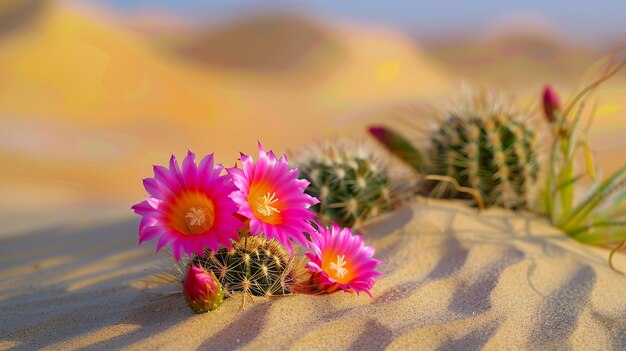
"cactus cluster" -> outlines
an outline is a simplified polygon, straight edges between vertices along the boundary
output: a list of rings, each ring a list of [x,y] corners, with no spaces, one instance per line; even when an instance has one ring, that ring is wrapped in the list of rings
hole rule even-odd
[[[392,181],[389,169],[382,156],[374,147],[364,142],[334,140],[321,143],[301,154],[297,161],[300,172],[300,178],[309,180],[310,184],[306,191],[310,195],[319,199],[320,203],[311,208],[318,213],[321,221],[327,224],[337,222],[343,226],[358,227],[366,220],[384,211],[390,210],[397,201],[397,193],[392,186]]]
[[[447,113],[444,117],[438,118],[439,124],[428,137],[429,144],[423,152],[413,146],[402,135],[384,127],[371,127],[370,132],[389,149],[421,174],[445,176],[454,179],[460,186],[477,190],[487,206],[499,206],[512,209],[526,207],[531,190],[537,179],[538,170],[537,151],[537,138],[527,119],[521,118],[519,114],[506,99],[499,95],[481,91],[468,99],[457,109]],[[433,192],[452,197],[468,195],[453,191],[447,183],[439,183]]]
[[[217,251],[206,249],[204,256],[195,256],[190,264],[200,267],[215,275],[227,293],[242,292],[255,296],[269,296],[290,294],[295,280],[295,267],[293,259],[282,245],[274,239],[269,240],[261,236],[251,236],[243,235],[239,240],[234,242],[232,249],[221,248]]]

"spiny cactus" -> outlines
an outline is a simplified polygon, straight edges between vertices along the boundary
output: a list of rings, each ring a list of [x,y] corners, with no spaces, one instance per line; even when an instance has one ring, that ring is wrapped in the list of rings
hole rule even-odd
[[[234,292],[242,292],[256,296],[264,296],[283,295],[291,293],[295,278],[294,262],[284,247],[274,239],[269,240],[261,236],[250,236],[244,235],[239,240],[235,242],[232,249],[220,248],[217,252],[207,249],[203,257],[196,256],[190,264],[202,267],[207,271],[214,273],[224,289],[230,294]]]
[[[389,168],[380,152],[364,142],[359,143],[351,141],[334,140],[321,143],[302,153],[297,162],[300,172],[300,178],[306,179],[311,183],[305,192],[319,199],[321,203],[311,208],[320,214],[320,219],[327,224],[336,222],[343,226],[359,226],[366,220],[382,212],[390,209],[397,203],[398,193],[391,183]]]
[[[429,158],[432,164],[431,173],[450,176],[458,181],[461,186],[467,186],[480,191],[487,205],[495,205],[511,208],[517,208],[525,205],[531,186],[536,181],[538,166],[534,149],[536,140],[533,132],[525,123],[509,119],[508,115],[488,115],[484,118],[478,117],[465,118],[461,116],[452,115],[431,138],[432,146],[429,150]]]
[[[487,206],[495,205],[507,208],[519,208],[525,206],[530,192],[537,179],[538,167],[536,146],[537,138],[527,121],[501,96],[482,91],[470,98],[458,109],[439,119],[440,123],[428,137],[429,141],[424,158],[420,151],[399,134],[385,127],[370,127],[371,134],[390,150],[414,168],[418,173],[451,177],[461,186],[478,190]],[[446,183],[439,183],[433,192],[441,195],[456,196],[460,194],[448,188]]]

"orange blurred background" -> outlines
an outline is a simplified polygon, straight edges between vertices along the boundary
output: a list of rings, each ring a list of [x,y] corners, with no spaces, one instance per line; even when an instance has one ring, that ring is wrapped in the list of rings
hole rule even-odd
[[[241,6],[229,11],[227,16],[188,17],[182,12],[156,6],[132,10],[111,2],[32,0],[5,0],[0,3],[0,227],[0,235],[9,235],[41,227],[69,222],[86,223],[129,214],[129,207],[145,196],[140,179],[151,176],[151,164],[165,164],[172,153],[182,158],[188,149],[200,154],[215,152],[218,160],[230,167],[241,152],[254,152],[257,140],[281,153],[328,136],[363,135],[367,124],[380,121],[385,111],[408,102],[424,101],[436,104],[458,93],[462,81],[499,87],[516,96],[522,105],[536,105],[542,86],[548,81],[566,96],[584,79],[583,73],[605,54],[617,50],[622,44],[608,32],[604,43],[563,36],[557,24],[542,21],[492,22],[465,32],[461,22],[448,30],[414,33],[402,26],[298,8],[264,9]],[[626,162],[626,72],[622,72],[600,89],[597,116],[591,135],[594,152],[607,173]]]

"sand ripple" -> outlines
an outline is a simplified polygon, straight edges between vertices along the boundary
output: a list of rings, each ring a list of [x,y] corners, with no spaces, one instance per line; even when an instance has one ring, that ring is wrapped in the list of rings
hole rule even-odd
[[[521,349],[625,349],[626,342],[626,278],[610,271],[605,263],[606,251],[583,246],[563,236],[541,219],[492,209],[478,217],[472,209],[442,201],[423,201],[382,217],[367,228],[365,235],[385,264],[380,269],[385,275],[373,289],[374,299],[342,293],[319,296],[292,296],[269,300],[259,298],[242,310],[240,298],[228,299],[218,311],[202,315],[194,315],[182,300],[179,284],[150,284],[155,272],[151,265],[162,265],[150,250],[136,248],[135,220],[107,224],[91,228],[59,228],[2,240],[1,282],[0,349],[211,349],[349,349],[434,349],[438,350]]]

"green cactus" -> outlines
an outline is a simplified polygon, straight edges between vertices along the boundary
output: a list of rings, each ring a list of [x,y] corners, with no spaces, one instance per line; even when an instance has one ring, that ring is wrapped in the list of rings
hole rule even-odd
[[[300,171],[300,178],[306,179],[311,183],[305,192],[319,199],[321,203],[311,208],[320,214],[321,221],[328,224],[336,222],[343,226],[350,226],[359,227],[366,220],[384,211],[390,210],[396,203],[398,199],[398,193],[391,185],[389,169],[380,153],[372,147],[364,143],[334,140],[319,144],[298,158],[297,164]]]
[[[251,237],[244,234],[239,241],[234,242],[232,250],[221,248],[217,251],[206,249],[204,257],[195,256],[191,263],[201,267],[209,272],[213,272],[226,291],[230,294],[234,292],[242,292],[256,296],[269,296],[290,294],[295,280],[295,264],[285,248],[277,241],[273,239],[269,240],[260,236]]]
[[[477,190],[487,206],[498,206],[515,209],[526,206],[531,189],[537,180],[538,166],[536,146],[537,138],[527,121],[521,118],[501,97],[483,92],[475,96],[459,110],[451,112],[445,118],[441,118],[438,128],[428,136],[429,144],[424,153],[399,134],[385,127],[371,127],[369,132],[393,153],[408,164],[419,174],[446,176],[455,180],[460,186]],[[451,197],[461,196],[466,197],[467,193],[458,193],[446,183],[438,183],[433,193]]]

